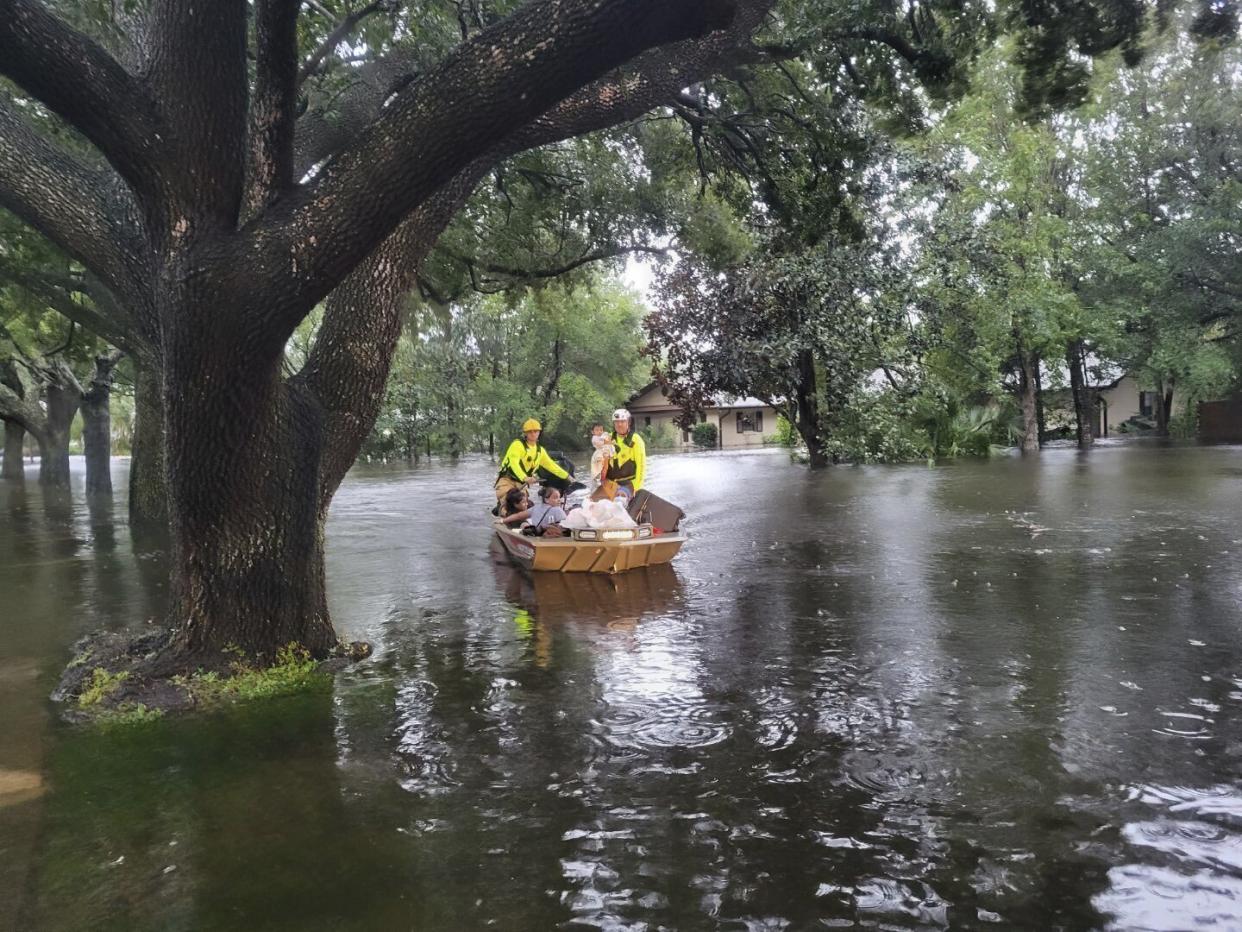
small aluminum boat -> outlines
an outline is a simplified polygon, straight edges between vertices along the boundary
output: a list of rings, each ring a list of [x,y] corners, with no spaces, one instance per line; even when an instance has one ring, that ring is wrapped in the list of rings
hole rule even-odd
[[[617,573],[636,568],[668,563],[680,550],[687,538],[682,531],[659,532],[649,523],[633,528],[605,529],[576,529],[561,537],[525,536],[518,530],[497,520],[493,525],[498,538],[513,561],[530,570],[562,572]]]

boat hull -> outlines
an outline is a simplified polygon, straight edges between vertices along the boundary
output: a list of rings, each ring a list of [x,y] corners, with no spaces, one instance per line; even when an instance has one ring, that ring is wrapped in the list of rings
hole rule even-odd
[[[667,563],[679,552],[686,539],[683,533],[669,533],[641,539],[617,541],[585,541],[566,538],[528,537],[498,522],[493,526],[510,559],[529,570],[569,573],[573,572],[614,574],[632,569]]]

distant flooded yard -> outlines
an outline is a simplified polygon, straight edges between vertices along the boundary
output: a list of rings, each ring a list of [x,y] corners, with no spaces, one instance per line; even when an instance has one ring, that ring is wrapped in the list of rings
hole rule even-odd
[[[495,552],[483,515],[495,466],[483,460],[355,471],[336,498],[328,528],[328,575],[334,622],[343,637],[374,642],[376,654],[319,692],[121,732],[76,731],[57,724],[46,698],[80,634],[100,625],[139,628],[162,613],[167,589],[163,542],[130,535],[121,496],[110,506],[46,497],[36,483],[0,485],[0,910],[9,929],[426,929],[927,927],[1239,928],[1242,917],[1242,449],[1101,444],[1086,457],[1072,450],[938,467],[840,467],[813,473],[775,453],[653,456],[649,486],[687,510],[690,541],[672,565],[613,578],[522,574]]]

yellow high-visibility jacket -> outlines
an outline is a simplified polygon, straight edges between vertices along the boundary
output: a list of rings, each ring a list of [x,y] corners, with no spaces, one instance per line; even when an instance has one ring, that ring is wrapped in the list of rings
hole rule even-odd
[[[544,447],[538,444],[531,446],[527,444],[524,438],[517,438],[510,445],[501,461],[499,476],[505,476],[520,482],[524,481],[537,469],[541,467],[560,479],[568,479],[568,473],[550,457]]]
[[[640,490],[643,486],[645,474],[645,444],[640,435],[632,431],[622,437],[614,431],[611,436],[616,453],[609,459],[606,474],[607,479],[632,484],[634,491]]]

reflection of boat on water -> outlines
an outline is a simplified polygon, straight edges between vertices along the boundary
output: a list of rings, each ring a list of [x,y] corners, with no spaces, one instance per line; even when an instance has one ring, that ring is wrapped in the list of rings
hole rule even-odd
[[[567,528],[564,536],[528,536],[498,520],[493,524],[497,537],[512,560],[527,569],[565,573],[595,573],[614,574],[638,568],[666,564],[679,552],[686,539],[679,523],[685,514],[680,509],[645,490],[638,493],[627,509],[637,525],[629,527],[611,527]]]
[[[620,575],[592,574],[530,573],[509,563],[499,542],[495,549],[495,574],[506,599],[545,622],[554,623],[596,619],[611,622],[628,619],[636,621],[646,615],[667,612],[681,600],[683,582],[669,563],[658,564]]]

